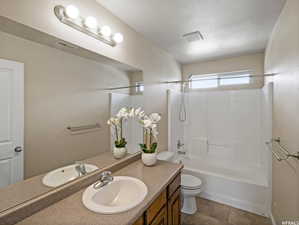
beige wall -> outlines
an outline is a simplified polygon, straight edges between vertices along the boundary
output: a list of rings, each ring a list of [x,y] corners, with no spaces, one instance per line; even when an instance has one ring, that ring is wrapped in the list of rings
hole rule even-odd
[[[188,64],[183,65],[183,78],[187,80],[191,74],[205,75],[206,74],[220,73],[237,71],[248,70],[252,70],[254,73],[259,75],[264,73],[264,53],[259,53],[257,54],[244,55],[238,57],[226,58],[210,61],[200,62]],[[253,82],[252,87],[259,87],[263,86],[263,79],[254,79]]]
[[[96,155],[101,152],[108,150],[108,141],[109,137],[106,121],[108,118],[108,109],[109,97],[107,93],[95,91],[96,88],[103,86],[121,86],[130,84],[127,74],[118,70],[105,66],[93,61],[66,53],[61,51],[10,35],[6,33],[0,32],[0,58],[12,60],[21,62],[25,64],[25,176],[30,177],[73,162],[82,159]],[[98,122],[102,125],[102,129],[97,132],[78,135],[70,135],[66,128],[68,126],[76,126],[80,125],[93,124]]]
[[[299,0],[288,0],[276,25],[266,51],[265,67],[265,71],[269,73],[276,73],[280,74],[274,80],[274,122],[273,133],[274,137],[281,137],[283,146],[284,145],[293,152],[299,151],[299,63]],[[279,162],[273,159],[273,193],[272,212],[276,220],[277,224],[281,224],[281,220],[289,220],[294,219],[299,220],[299,161],[291,158],[287,161]]]
[[[142,70],[145,83],[151,83],[155,82],[181,79],[181,68],[174,58],[166,52],[156,47],[100,5],[93,0],[58,0],[44,1],[28,0],[24,1],[14,0],[1,0],[0,15],[53,36],[59,39],[61,39],[90,51],[110,58]],[[111,47],[102,43],[59,22],[53,12],[54,5],[67,5],[69,4],[76,4],[83,16],[92,15],[96,17],[101,25],[108,24],[113,30],[124,34],[124,42],[116,47]],[[166,92],[165,88],[158,85],[151,85],[145,88],[145,110],[148,112],[156,111],[162,113],[163,119],[160,126],[159,145],[159,149],[163,149],[167,148],[167,115]],[[41,126],[44,133],[52,133],[52,123],[59,123],[59,126],[68,124],[72,121],[62,118],[58,118],[54,111],[53,115],[50,119],[45,117],[49,122],[43,126],[35,122],[28,120],[27,117],[33,118],[37,112],[26,115],[26,126],[32,126],[32,131]],[[102,146],[106,145],[107,139],[107,134],[101,133],[94,137],[86,141],[86,143],[97,142]],[[94,120],[94,116],[88,115],[89,109],[86,107],[85,114],[78,118],[70,113],[69,117],[73,119],[84,120]],[[28,135],[32,138],[27,138],[25,149],[35,144],[34,137],[40,134],[33,132]],[[54,147],[43,146],[42,152],[51,156]],[[49,134],[50,141],[56,142],[60,146],[64,145],[64,139],[57,140]],[[54,110],[49,105],[38,112],[42,114],[44,110]],[[58,154],[68,156],[69,152],[62,151]],[[101,108],[93,102],[93,107],[96,107],[101,113]],[[71,63],[74,67],[71,71],[76,72],[74,68],[78,68],[77,64]],[[41,151],[39,148],[35,156],[42,155]],[[59,102],[59,91],[54,94]],[[99,120],[104,120],[105,116],[99,115]],[[75,95],[69,97],[73,99],[80,96]],[[36,100],[31,96],[27,96],[32,101]],[[50,90],[46,90],[50,95],[54,93]],[[74,137],[70,137],[76,142],[80,142]],[[38,85],[38,80],[31,84]],[[61,78],[57,78],[55,83],[59,82]],[[88,149],[88,143],[84,146]],[[76,83],[79,89],[80,84]],[[32,88],[32,86],[28,86],[27,88]],[[90,93],[91,96],[96,93]],[[97,79],[93,77],[89,79]],[[154,103],[151,99],[155,99]],[[73,110],[76,110],[74,106]],[[30,34],[25,35],[30,36]]]
[[[144,83],[143,78],[143,72],[137,71],[135,72],[131,72],[129,73],[130,83],[131,86],[136,86],[136,82]],[[132,87],[131,89],[130,87],[130,94],[133,95],[139,94],[139,95],[144,93],[137,93],[136,91],[136,87]]]

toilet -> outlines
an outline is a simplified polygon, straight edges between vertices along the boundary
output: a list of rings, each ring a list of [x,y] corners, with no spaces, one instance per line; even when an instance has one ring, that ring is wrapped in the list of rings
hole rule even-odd
[[[193,214],[197,212],[197,206],[196,199],[195,197],[201,192],[202,188],[202,181],[198,178],[192,175],[182,173],[181,178],[181,191],[183,199],[183,205],[181,209],[181,212],[188,214]],[[172,162],[179,162],[179,160],[175,159],[175,155],[173,152],[165,151],[166,152],[162,152],[157,155],[158,160],[160,160]]]

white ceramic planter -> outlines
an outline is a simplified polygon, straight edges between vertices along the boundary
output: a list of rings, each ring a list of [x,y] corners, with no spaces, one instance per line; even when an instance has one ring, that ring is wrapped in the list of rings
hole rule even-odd
[[[147,166],[152,166],[156,164],[157,160],[157,155],[156,151],[155,153],[146,153],[142,152],[142,162]]]
[[[127,150],[124,146],[124,148],[120,148],[114,147],[113,151],[113,155],[116,159],[120,159],[124,157],[125,157],[126,153],[127,155]]]

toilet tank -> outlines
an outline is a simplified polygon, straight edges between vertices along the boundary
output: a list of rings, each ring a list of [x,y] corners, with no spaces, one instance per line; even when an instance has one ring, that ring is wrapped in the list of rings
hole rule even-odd
[[[174,153],[173,152],[165,151],[163,152],[158,153],[157,158],[158,160],[169,161],[173,161],[174,157]]]

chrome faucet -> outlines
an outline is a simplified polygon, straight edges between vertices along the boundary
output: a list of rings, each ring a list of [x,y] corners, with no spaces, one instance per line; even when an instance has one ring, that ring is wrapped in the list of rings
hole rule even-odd
[[[183,144],[180,140],[178,140],[177,145],[177,150],[178,148],[177,154],[180,155],[186,155],[186,151],[184,149],[182,150],[180,149],[184,146],[184,142]]]
[[[83,176],[87,174],[86,168],[84,163],[80,161],[77,161],[76,164],[75,168],[77,172],[79,177]]]
[[[178,140],[177,145],[177,149],[182,149],[180,148],[184,146],[184,142],[183,144],[180,140]]]
[[[101,173],[100,176],[99,181],[98,181],[93,185],[94,189],[99,189],[103,187],[113,181],[114,178],[113,177],[111,172],[109,171],[105,171]]]

